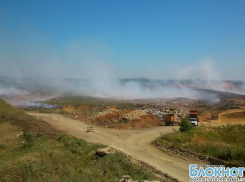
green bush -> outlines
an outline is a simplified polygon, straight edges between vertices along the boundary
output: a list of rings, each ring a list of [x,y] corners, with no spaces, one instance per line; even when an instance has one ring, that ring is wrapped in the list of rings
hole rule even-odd
[[[181,132],[185,132],[189,131],[193,129],[193,127],[190,123],[186,118],[182,118],[181,121],[180,126],[180,130]]]

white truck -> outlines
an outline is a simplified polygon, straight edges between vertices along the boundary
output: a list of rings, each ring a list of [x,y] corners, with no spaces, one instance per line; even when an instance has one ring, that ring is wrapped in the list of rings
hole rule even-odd
[[[190,118],[190,123],[195,126],[198,126],[198,122],[197,118]]]
[[[196,110],[190,110],[189,113],[189,120],[192,125],[197,126],[198,126],[198,111]]]

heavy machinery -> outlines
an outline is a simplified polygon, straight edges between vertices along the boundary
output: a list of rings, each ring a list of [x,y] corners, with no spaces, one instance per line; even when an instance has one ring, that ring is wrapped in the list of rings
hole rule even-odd
[[[196,110],[190,110],[189,113],[189,120],[192,125],[197,126],[198,126],[198,111]]]

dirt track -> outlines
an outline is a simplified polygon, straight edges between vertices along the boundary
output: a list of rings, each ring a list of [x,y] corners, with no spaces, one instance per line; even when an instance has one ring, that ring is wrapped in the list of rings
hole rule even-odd
[[[214,120],[206,119],[211,117],[211,113],[210,112],[206,112],[201,115],[201,121],[205,120],[209,122],[204,123],[207,125],[214,126],[220,126],[228,124],[232,125],[233,124],[245,124],[245,117],[243,116],[245,111],[245,110],[241,109],[232,109],[224,111],[219,114],[219,118],[218,120]]]
[[[93,126],[95,131],[88,133],[86,132],[87,126],[91,126],[84,122],[68,118],[61,115],[54,114],[29,113],[30,115],[43,119],[49,123],[56,128],[76,137],[81,138],[89,142],[95,143],[99,143],[107,145],[117,149],[137,159],[147,163],[152,166],[163,172],[168,174],[173,177],[181,181],[189,181],[189,164],[204,164],[199,161],[193,161],[177,156],[168,154],[161,151],[154,147],[154,146],[150,143],[163,134],[166,134],[178,129],[178,127],[159,127],[147,129],[139,130],[117,130],[104,128]]]

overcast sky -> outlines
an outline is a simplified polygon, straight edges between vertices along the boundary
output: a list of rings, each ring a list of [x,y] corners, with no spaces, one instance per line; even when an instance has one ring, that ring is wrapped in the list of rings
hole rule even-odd
[[[182,79],[191,77],[205,79],[205,71],[214,73],[214,78],[238,80],[244,80],[245,56],[245,0],[190,0],[186,1],[180,0],[91,0],[85,1],[81,0],[68,1],[34,0],[0,0],[0,75],[17,76],[69,77],[74,78],[126,78],[137,77],[160,78],[172,78]]]

